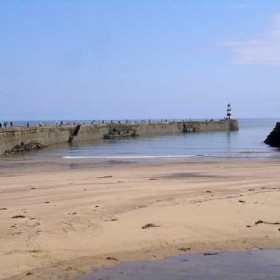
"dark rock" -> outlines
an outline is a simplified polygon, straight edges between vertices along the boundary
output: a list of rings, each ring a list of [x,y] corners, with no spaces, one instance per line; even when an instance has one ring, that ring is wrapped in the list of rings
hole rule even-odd
[[[5,155],[17,153],[32,151],[39,150],[45,148],[46,146],[40,143],[36,142],[31,142],[29,143],[22,143],[19,145],[14,146],[11,150],[9,150],[5,151]]]
[[[277,122],[275,128],[273,130],[268,136],[264,142],[269,145],[273,147],[277,147],[280,148],[280,122]]]

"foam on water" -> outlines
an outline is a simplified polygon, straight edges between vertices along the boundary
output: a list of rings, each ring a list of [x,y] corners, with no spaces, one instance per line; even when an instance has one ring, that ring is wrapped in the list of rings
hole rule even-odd
[[[200,155],[170,155],[154,156],[142,155],[138,155],[124,156],[118,155],[120,156],[64,156],[63,159],[148,159],[165,158],[169,158],[173,159],[180,158],[185,158],[196,157]],[[203,156],[202,154],[201,156]]]

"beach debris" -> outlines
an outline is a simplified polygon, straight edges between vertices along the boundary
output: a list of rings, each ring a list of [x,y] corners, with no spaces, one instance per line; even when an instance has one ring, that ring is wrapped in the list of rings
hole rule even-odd
[[[101,179],[106,178],[112,178],[111,174],[110,176],[109,174],[108,176],[96,177]]]
[[[40,253],[42,251],[38,249],[33,249],[28,251],[31,253]]]
[[[38,189],[34,187],[29,188],[33,190],[36,189]]]
[[[178,249],[178,250],[186,252],[186,251],[190,251],[192,249],[188,247],[182,247]]]
[[[246,225],[247,229],[248,228],[252,227],[250,225]]]
[[[67,267],[63,270],[67,271],[76,270],[78,269],[68,266],[70,267]]]
[[[51,202],[47,201],[43,203],[48,204]]]
[[[207,256],[218,255],[220,253],[214,253],[216,252],[212,253],[205,253],[202,255]]]
[[[242,200],[238,200],[238,202],[242,203],[246,203],[246,201]]]
[[[12,217],[12,219],[25,218],[25,216],[23,215],[16,215]]]
[[[206,193],[212,193],[212,191],[207,190]]]
[[[117,221],[119,219],[115,218],[111,218],[113,219],[108,219],[104,221],[106,222],[113,221]]]
[[[108,260],[119,261],[117,258],[113,257],[107,257],[106,259]]]
[[[279,225],[280,225],[280,222],[269,222],[261,220],[259,220],[255,222],[255,225],[262,224]]]
[[[26,276],[29,276],[33,274],[32,272],[28,271],[26,274]]]
[[[0,208],[0,210],[7,210],[7,208]]]
[[[154,181],[159,179],[153,178],[148,179],[151,181]]]
[[[13,236],[17,235],[21,235],[23,233],[20,231],[16,232],[9,234]]]
[[[142,225],[142,229],[145,229],[154,227],[158,227],[158,226],[152,223],[149,223],[147,224],[143,226]]]
[[[76,215],[78,213],[76,212],[71,212],[67,213],[67,215]]]
[[[247,191],[252,191],[256,190],[252,188]]]

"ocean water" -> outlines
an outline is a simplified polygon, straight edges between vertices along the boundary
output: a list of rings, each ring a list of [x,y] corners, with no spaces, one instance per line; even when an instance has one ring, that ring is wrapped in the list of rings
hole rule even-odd
[[[167,280],[264,280],[268,279],[273,280],[280,280],[280,250],[259,250],[254,252],[232,253],[223,253],[215,255],[193,255],[171,258],[159,261],[147,262],[139,262],[117,266],[118,267],[98,271],[86,277],[80,278],[80,280]]]
[[[143,137],[105,140],[87,141],[77,144],[67,144],[59,145],[47,148],[39,152],[28,153],[29,156],[36,157],[57,157],[65,159],[138,159],[163,158],[169,159],[178,158],[205,157],[232,158],[276,158],[280,157],[280,153],[279,149],[272,148],[262,142],[274,127],[278,119],[239,119],[240,130],[232,132],[191,133],[174,135],[149,137]]]

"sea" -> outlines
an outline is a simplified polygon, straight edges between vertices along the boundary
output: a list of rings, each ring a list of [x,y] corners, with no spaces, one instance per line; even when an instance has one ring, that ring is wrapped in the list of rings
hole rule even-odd
[[[240,131],[224,132],[203,132],[161,136],[114,139],[87,141],[82,142],[78,144],[67,144],[52,146],[38,152],[29,152],[23,156],[40,157],[70,159],[128,159],[132,160],[159,159],[178,159],[197,158],[201,157],[208,158],[280,158],[280,150],[269,146],[263,142],[274,127],[276,123],[280,118],[276,119],[270,118],[258,119],[239,119]],[[43,124],[50,125],[55,124],[55,121],[42,121]],[[24,126],[27,122],[15,122],[15,126]],[[30,125],[37,125],[39,122],[29,121]],[[80,123],[88,123],[91,121],[80,121]]]

